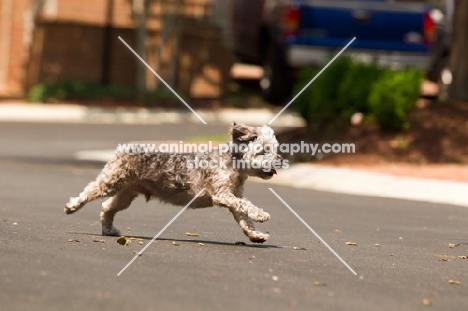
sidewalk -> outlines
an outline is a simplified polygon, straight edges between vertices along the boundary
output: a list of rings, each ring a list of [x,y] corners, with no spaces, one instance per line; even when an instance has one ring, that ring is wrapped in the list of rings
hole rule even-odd
[[[436,203],[449,204],[468,207],[468,181],[463,182],[449,176],[450,169],[443,175],[440,167],[425,167],[409,169],[404,165],[395,165],[391,168],[381,167],[383,166],[354,168],[348,167],[335,167],[316,164],[297,164],[286,170],[280,171],[277,179],[273,183],[301,188],[356,195],[380,197],[393,198]],[[468,166],[461,166],[458,170],[463,172],[468,177]],[[459,175],[458,179],[467,179]]]
[[[79,105],[63,104],[56,104],[2,103],[0,106],[0,121],[13,122],[44,122],[67,123],[114,123],[131,124],[135,123],[142,124],[184,124],[188,123],[203,124],[192,112],[181,104],[180,110],[169,110],[154,108],[122,108],[88,107]],[[210,125],[228,125],[235,121],[240,121],[247,124],[266,124],[280,111],[281,107],[279,107],[276,112],[266,109],[250,109],[246,110],[240,109],[199,110],[196,112]],[[299,127],[305,125],[304,120],[296,113],[286,111],[275,120],[275,126],[286,127]]]
[[[257,178],[252,178],[248,180],[273,185],[283,185],[298,188],[366,196],[393,198],[435,203],[448,204],[468,207],[468,166],[461,166],[445,165],[417,167],[403,164],[399,165],[360,167],[336,167],[317,164],[296,164],[287,169],[278,171],[278,175],[267,181],[263,181]],[[75,154],[76,160],[107,162],[114,154],[114,150],[98,150],[96,151],[83,151]]]

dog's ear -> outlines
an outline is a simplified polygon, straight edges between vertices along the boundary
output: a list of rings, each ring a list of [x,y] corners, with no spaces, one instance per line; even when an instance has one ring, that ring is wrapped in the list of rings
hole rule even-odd
[[[255,140],[258,136],[258,135],[255,128],[253,127],[247,126],[243,124],[238,124],[234,121],[229,131],[229,135],[231,136],[233,142],[234,141],[242,141],[242,142]]]

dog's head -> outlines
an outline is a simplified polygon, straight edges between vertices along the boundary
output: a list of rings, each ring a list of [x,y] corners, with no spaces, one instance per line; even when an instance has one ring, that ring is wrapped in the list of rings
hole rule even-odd
[[[283,159],[277,152],[279,144],[275,137],[273,129],[267,126],[253,127],[242,124],[237,124],[234,122],[231,127],[229,133],[232,142],[231,151],[234,159],[233,166],[236,168],[245,170],[251,176],[255,176],[264,179],[271,179],[273,175],[277,174],[276,170],[283,167]]]

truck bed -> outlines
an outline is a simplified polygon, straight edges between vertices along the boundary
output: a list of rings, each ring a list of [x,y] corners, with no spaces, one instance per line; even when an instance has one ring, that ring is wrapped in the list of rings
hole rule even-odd
[[[356,37],[353,47],[359,49],[368,49],[415,52],[428,52],[428,46],[424,43],[423,24],[424,13],[428,11],[426,5],[418,3],[371,1],[323,0],[305,0],[301,6],[299,32],[298,37],[289,40],[288,44],[311,45],[326,47],[344,47],[351,37]]]
[[[428,7],[422,3],[401,2],[336,0],[300,0],[300,22],[297,36],[287,39],[290,63],[295,66],[301,66],[311,62],[317,63],[317,59],[330,57],[327,52],[345,46],[354,37],[358,38],[347,52],[355,55],[362,54],[364,58],[377,58],[388,57],[392,59],[380,61],[385,64],[400,62],[401,66],[417,63],[425,63],[429,47],[425,40],[423,28],[424,22],[424,16],[428,11]],[[306,53],[316,53],[312,55],[307,60]]]

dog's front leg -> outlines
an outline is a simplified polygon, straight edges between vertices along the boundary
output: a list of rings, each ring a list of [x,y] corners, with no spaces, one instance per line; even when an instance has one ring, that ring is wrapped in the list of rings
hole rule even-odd
[[[232,210],[233,215],[235,219],[236,220],[246,236],[249,237],[250,241],[254,242],[255,243],[262,243],[269,239],[269,235],[261,232],[256,229],[254,223],[247,217],[243,214]]]
[[[230,193],[221,193],[212,197],[213,201],[215,205],[227,207],[233,210],[238,213],[244,214],[250,219],[256,222],[264,222],[270,220],[270,215],[262,209],[256,206],[245,198],[237,198],[234,194]]]

